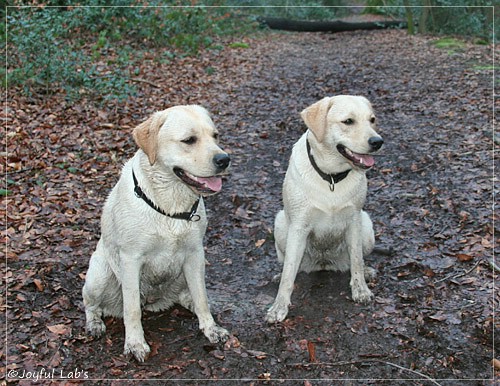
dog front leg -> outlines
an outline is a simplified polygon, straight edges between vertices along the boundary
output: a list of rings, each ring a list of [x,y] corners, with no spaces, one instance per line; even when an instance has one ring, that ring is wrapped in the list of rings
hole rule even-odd
[[[123,300],[123,316],[125,328],[125,337],[124,354],[132,354],[138,361],[143,362],[150,350],[149,346],[145,340],[141,319],[140,288],[141,262],[139,257],[121,255],[121,281]]]
[[[291,297],[294,287],[294,282],[303,257],[307,240],[308,232],[302,225],[291,225],[287,237],[286,248],[281,278],[277,296],[273,304],[266,314],[266,321],[269,323],[281,322],[285,319],[287,315]]]
[[[361,220],[361,216],[356,216],[354,218],[348,227],[346,236],[348,251],[350,259],[350,265],[351,277],[350,284],[352,297],[354,301],[361,303],[368,303],[373,299],[373,295],[366,283],[365,274],[365,269],[363,255],[363,246]]]
[[[199,321],[199,327],[211,343],[223,342],[227,340],[229,336],[228,331],[216,325],[209,308],[205,282],[205,261],[203,249],[201,248],[194,257],[188,259],[183,268],[184,275],[191,295],[194,307],[194,311]]]

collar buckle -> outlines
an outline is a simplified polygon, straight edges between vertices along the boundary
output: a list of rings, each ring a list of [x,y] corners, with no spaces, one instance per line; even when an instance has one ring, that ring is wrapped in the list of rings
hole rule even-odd
[[[329,187],[331,192],[334,192],[335,188],[335,184],[334,179],[332,175],[330,175],[330,180]]]
[[[197,222],[201,220],[201,216],[199,214],[195,213],[191,213],[188,220],[192,222]]]

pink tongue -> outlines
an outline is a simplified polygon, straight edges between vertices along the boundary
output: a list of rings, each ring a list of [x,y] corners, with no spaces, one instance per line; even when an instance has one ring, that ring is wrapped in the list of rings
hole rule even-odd
[[[197,177],[197,181],[207,187],[211,190],[215,192],[219,192],[221,190],[222,186],[222,178],[220,177],[206,177],[208,178],[201,177]]]
[[[359,163],[361,163],[367,167],[371,168],[374,164],[375,166],[375,160],[371,155],[365,154],[360,154],[352,152],[353,155]]]
[[[363,160],[363,164],[368,167],[372,167],[375,163],[375,161],[373,157],[369,155],[358,155],[361,160]]]

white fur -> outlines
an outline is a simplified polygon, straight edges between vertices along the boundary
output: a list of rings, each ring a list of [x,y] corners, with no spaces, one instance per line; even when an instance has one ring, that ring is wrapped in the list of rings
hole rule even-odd
[[[87,319],[86,328],[91,335],[99,336],[106,331],[102,316],[124,317],[126,339],[123,352],[132,354],[141,362],[151,350],[144,337],[141,319],[141,306],[150,311],[164,310],[178,303],[194,312],[198,316],[200,328],[212,343],[227,339],[228,332],[215,324],[209,309],[205,285],[205,261],[202,241],[207,225],[204,203],[201,198],[197,212],[201,218],[197,223],[168,217],[154,210],[134,194],[133,170],[142,189],[152,201],[167,213],[171,214],[189,211],[199,196],[192,188],[182,182],[173,172],[173,167],[178,166],[197,176],[209,176],[215,174],[213,156],[222,153],[214,138],[215,128],[205,109],[198,106],[177,106],[158,113],[134,130],[134,136],[141,149],[124,166],[119,180],[111,192],[104,206],[101,221],[101,237],[91,258],[83,291],[83,296]],[[198,142],[193,146],[180,142],[191,135],[197,136]]]
[[[268,311],[266,320],[271,323],[284,320],[287,315],[296,275],[300,271],[308,272],[322,270],[351,271],[351,284],[352,298],[359,302],[369,302],[373,296],[365,281],[365,277],[370,278],[376,274],[372,268],[365,268],[363,258],[374,249],[374,234],[371,220],[367,213],[362,210],[365,200],[367,189],[365,170],[355,167],[337,151],[337,144],[341,143],[357,153],[365,154],[371,152],[368,142],[369,137],[378,136],[371,121],[374,116],[370,103],[364,97],[346,96],[337,96],[330,98],[325,98],[306,109],[301,114],[309,129],[294,146],[283,185],[283,195],[284,209],[277,214],[274,229],[276,249],[279,261],[283,263],[283,267],[279,289],[274,303]],[[310,142],[313,157],[321,170],[328,174],[339,173],[348,169],[352,169],[344,180],[336,184],[333,193],[327,181],[323,180],[313,167],[308,157],[306,147],[306,138]],[[341,123],[351,117],[355,123],[349,126]]]

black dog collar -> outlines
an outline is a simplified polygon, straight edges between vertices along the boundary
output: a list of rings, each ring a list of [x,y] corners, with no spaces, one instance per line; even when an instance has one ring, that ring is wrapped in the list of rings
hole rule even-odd
[[[147,196],[142,190],[138,184],[137,179],[133,170],[132,171],[132,175],[134,183],[134,190],[136,197],[140,198],[156,211],[161,214],[175,219],[179,219],[187,221],[197,222],[201,219],[200,215],[196,214],[200,200],[200,198],[194,203],[190,211],[191,212],[184,212],[172,214],[167,213],[156,205]]]
[[[324,180],[329,183],[330,190],[333,192],[335,188],[335,184],[340,182],[347,177],[351,169],[340,173],[334,174],[328,174],[324,172],[319,168],[314,159],[311,153],[311,148],[308,140],[306,140],[307,153],[312,166],[321,177]]]

